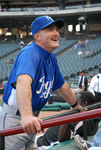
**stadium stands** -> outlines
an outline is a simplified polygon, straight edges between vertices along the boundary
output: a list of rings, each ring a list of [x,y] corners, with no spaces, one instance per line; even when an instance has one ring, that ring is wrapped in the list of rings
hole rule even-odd
[[[19,49],[19,41],[15,42],[1,42],[0,45],[0,58],[1,58],[8,55],[13,52]]]
[[[78,78],[77,76],[81,70],[88,70],[88,76],[90,76],[92,72],[91,71],[96,74],[97,67],[101,64],[101,35],[97,36],[96,37],[96,38],[91,40],[87,43],[84,44],[84,47],[74,49],[73,47],[70,51],[66,52],[57,58],[58,60],[59,66],[62,73],[65,78],[68,79],[67,81],[72,84],[74,81],[74,83],[76,82],[77,83],[78,82]],[[86,57],[82,55],[78,56],[77,54],[79,50],[82,50],[82,52],[86,52],[86,50],[92,50],[93,52],[93,53],[92,57]]]
[[[66,40],[60,41],[60,45],[59,48],[55,49],[53,53],[57,56],[57,55],[62,53],[69,48],[78,41],[76,40],[78,39],[74,39],[70,40]]]
[[[91,40],[90,39],[88,43],[84,43],[84,47],[82,47],[74,49],[74,44],[76,44],[78,40],[76,39],[66,40],[60,41],[60,47],[55,50],[54,53],[57,57],[58,63],[62,74],[67,81],[70,85],[79,83],[78,82],[78,76],[80,71],[85,69],[88,70],[88,78],[92,73],[92,72],[96,74],[97,72],[97,68],[101,63],[101,54],[100,56],[101,50],[101,35],[97,35],[96,37]],[[15,42],[6,42],[1,43],[0,52],[0,73],[0,80],[2,81],[7,80],[11,71],[11,69],[13,65],[13,63],[10,64],[6,61],[13,59],[15,62],[16,57],[20,50],[19,49],[19,40]],[[80,55],[77,54],[80,49],[82,52],[86,52],[86,50],[92,50],[93,52],[93,53],[92,57],[86,57],[82,55],[78,56]],[[26,36],[23,40],[26,44],[32,40],[32,36]]]

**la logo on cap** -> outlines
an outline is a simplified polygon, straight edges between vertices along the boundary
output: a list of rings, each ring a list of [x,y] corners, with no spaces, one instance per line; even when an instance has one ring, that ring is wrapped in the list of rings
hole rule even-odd
[[[52,21],[54,20],[50,17],[48,16],[44,16],[49,20],[53,20]]]

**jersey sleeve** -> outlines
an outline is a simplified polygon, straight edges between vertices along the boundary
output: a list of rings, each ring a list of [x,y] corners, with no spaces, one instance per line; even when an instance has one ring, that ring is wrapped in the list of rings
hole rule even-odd
[[[37,54],[31,52],[29,51],[28,53],[28,50],[24,50],[26,51],[22,51],[22,52],[18,57],[16,65],[17,70],[16,75],[16,77],[23,74],[27,74],[32,77],[33,81],[35,76],[35,75],[38,65],[38,59]]]

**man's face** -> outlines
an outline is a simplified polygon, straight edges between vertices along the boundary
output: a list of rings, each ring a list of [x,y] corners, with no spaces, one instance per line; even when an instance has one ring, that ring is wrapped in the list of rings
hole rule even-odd
[[[78,93],[75,98],[76,98],[77,102],[83,107],[88,105],[87,100],[86,102],[86,98],[83,100],[81,100],[81,95],[82,94]]]
[[[38,37],[37,35],[36,44],[37,44],[43,48],[47,51],[51,53],[54,49],[59,47],[59,42],[60,36],[56,25],[54,24],[51,25],[41,30],[37,33]]]
[[[80,76],[84,76],[86,74],[82,72],[81,71]]]

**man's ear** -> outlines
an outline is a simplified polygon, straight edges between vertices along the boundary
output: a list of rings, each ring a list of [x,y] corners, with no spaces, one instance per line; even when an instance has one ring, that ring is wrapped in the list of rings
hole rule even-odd
[[[38,34],[37,36],[37,32],[34,36],[34,37],[37,41]]]
[[[40,36],[39,33],[36,33],[34,36],[34,37],[36,40],[36,41],[40,40]]]
[[[84,106],[87,106],[88,104],[87,100],[86,102],[85,100],[83,103]]]

